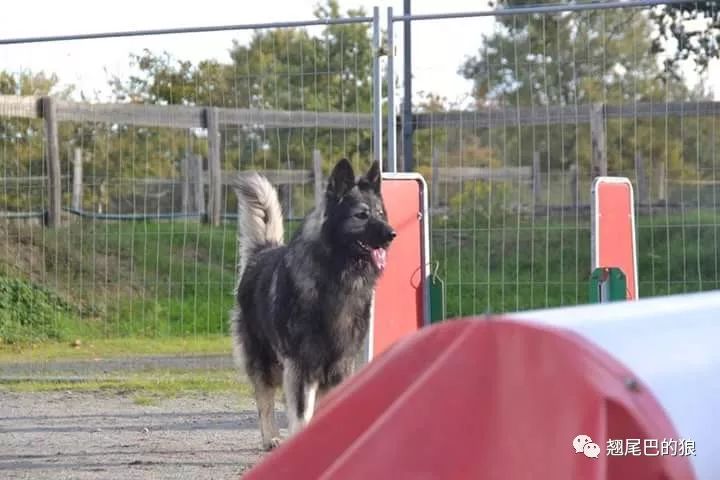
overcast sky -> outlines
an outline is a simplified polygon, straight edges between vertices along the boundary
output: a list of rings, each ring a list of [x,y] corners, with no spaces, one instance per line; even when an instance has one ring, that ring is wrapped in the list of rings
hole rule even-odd
[[[20,1],[5,1],[0,19],[0,37],[6,38],[141,29],[171,28],[189,26],[244,24],[258,22],[310,20],[316,0],[205,0],[201,2],[136,0],[124,0],[120,2],[102,2],[95,0],[33,0],[27,3]],[[128,52],[141,52],[144,47],[159,52],[167,50],[176,57],[193,61],[209,58],[229,61],[228,52],[232,39],[246,40],[251,32],[227,32],[64,42],[59,43],[0,46],[0,69],[18,72],[25,69],[56,72],[64,83],[72,83],[91,96],[97,91],[104,98],[108,92],[105,71],[115,74],[128,73]],[[460,102],[467,96],[472,85],[457,74],[458,67],[468,55],[475,53],[480,46],[482,34],[492,31],[493,20],[488,17],[458,20],[413,23],[413,51],[414,91],[433,91],[444,95],[452,102]],[[413,0],[413,13],[431,13],[488,10],[487,0]],[[374,4],[380,7],[384,27],[387,7],[392,6],[398,13],[402,12],[402,0],[387,1],[340,0],[341,9],[364,7],[370,16]],[[396,42],[400,47],[402,38],[402,25],[396,23]]]

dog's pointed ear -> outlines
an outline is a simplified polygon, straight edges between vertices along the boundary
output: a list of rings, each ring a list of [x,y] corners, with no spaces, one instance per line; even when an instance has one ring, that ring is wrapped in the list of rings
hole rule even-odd
[[[326,192],[331,198],[340,199],[350,190],[355,186],[355,175],[351,164],[346,158],[342,158],[335,166],[329,178]]]
[[[366,174],[365,179],[369,185],[375,193],[380,194],[381,190],[381,185],[382,173],[380,170],[380,166],[379,161],[375,160]]]

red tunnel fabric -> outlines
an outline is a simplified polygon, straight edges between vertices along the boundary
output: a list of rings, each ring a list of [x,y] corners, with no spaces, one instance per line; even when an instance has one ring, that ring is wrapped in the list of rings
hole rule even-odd
[[[387,479],[582,480],[695,480],[688,456],[675,455],[608,456],[608,439],[654,440],[680,439],[664,411],[640,380],[614,359],[576,334],[556,328],[505,320],[477,318],[449,321],[426,328],[399,341],[327,397],[306,429],[274,451],[242,477],[247,480],[316,479],[371,480]],[[589,436],[601,449],[597,459],[574,450],[573,439],[580,434]]]

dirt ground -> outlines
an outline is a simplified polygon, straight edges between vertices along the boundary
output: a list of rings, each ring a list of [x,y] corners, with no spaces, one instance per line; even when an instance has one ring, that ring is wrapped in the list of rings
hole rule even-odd
[[[198,394],[162,400],[152,405],[136,405],[131,395],[102,392],[81,392],[15,393],[0,390],[0,479],[129,479],[237,479],[261,458],[255,410],[251,400],[237,398],[230,394]],[[284,427],[284,416],[279,421]]]

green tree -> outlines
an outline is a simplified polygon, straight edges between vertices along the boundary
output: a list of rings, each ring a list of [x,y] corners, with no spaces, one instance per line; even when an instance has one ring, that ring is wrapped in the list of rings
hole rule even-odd
[[[210,60],[197,63],[175,59],[166,54],[159,55],[148,51],[131,57],[139,73],[126,80],[115,78],[111,83],[118,98],[136,103],[202,105],[241,108],[330,112],[368,113],[372,111],[372,45],[368,23],[342,25],[327,25],[318,36],[303,28],[287,28],[256,31],[247,45],[234,41],[230,51],[231,64]],[[328,166],[341,154],[365,160],[371,149],[371,132],[336,129],[269,129],[261,125],[224,128],[222,140],[224,168],[243,168],[248,166],[304,168],[310,165],[313,147],[321,150]],[[337,0],[328,0],[326,4],[316,7],[315,16],[320,19],[339,18],[341,14]],[[345,13],[349,16],[363,16],[366,12],[352,9]]]
[[[705,72],[711,59],[717,58],[720,53],[720,6],[717,0],[706,0],[660,6],[652,11],[651,16],[660,33],[652,41],[653,52],[667,54],[665,66],[667,72],[680,78],[680,63],[686,60],[692,60],[700,73]]]
[[[631,104],[635,102],[685,100],[694,97],[682,82],[673,78],[664,78],[656,57],[647,53],[651,48],[652,24],[644,11],[618,9],[570,13],[500,16],[494,34],[483,36],[483,45],[477,55],[468,59],[460,68],[460,74],[474,82],[474,93],[478,106],[523,107],[573,106],[601,102],[608,104]],[[507,165],[531,165],[533,150],[541,153],[542,167],[547,170],[565,169],[571,164],[577,164],[584,175],[589,174],[591,147],[588,124],[575,122],[569,117],[565,124],[504,128],[500,131],[502,150],[499,154]],[[670,174],[678,174],[691,166],[682,161],[678,119],[662,120],[610,120],[606,125],[608,168],[611,174],[631,174],[635,155],[640,154],[653,165],[663,161],[668,165]],[[503,4],[500,8],[521,6],[538,2],[526,0],[514,0]]]

